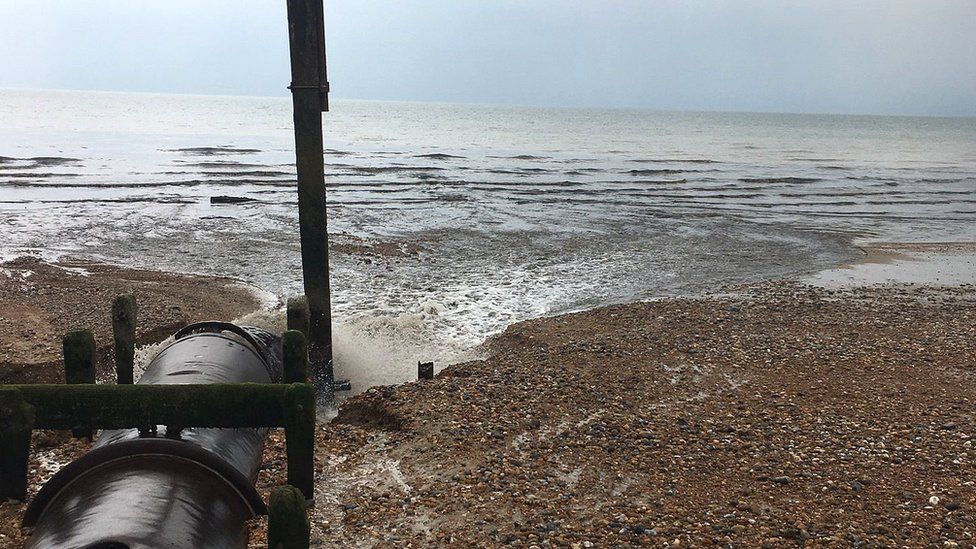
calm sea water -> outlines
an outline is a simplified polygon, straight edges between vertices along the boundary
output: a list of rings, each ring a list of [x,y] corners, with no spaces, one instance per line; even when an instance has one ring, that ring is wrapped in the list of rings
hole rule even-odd
[[[727,283],[793,275],[822,269],[855,256],[855,240],[909,241],[976,240],[976,119],[586,110],[337,101],[325,118],[329,218],[335,243],[387,243],[421,251],[415,255],[382,258],[336,253],[333,273],[340,366],[352,370],[384,362],[383,382],[410,377],[417,359],[451,360],[511,322],[535,316],[620,301],[705,291]],[[283,297],[301,290],[290,102],[283,98],[243,98],[77,92],[0,91],[0,256],[69,254],[131,265],[236,276]],[[212,204],[211,196],[251,199],[240,204]]]

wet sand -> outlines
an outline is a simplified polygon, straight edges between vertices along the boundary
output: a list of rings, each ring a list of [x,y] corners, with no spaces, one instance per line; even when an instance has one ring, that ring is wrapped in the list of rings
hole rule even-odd
[[[609,307],[515,324],[488,343],[489,359],[447,367],[435,380],[373,389],[346,402],[333,422],[320,427],[318,461],[321,482],[312,516],[314,543],[324,547],[544,547],[717,546],[746,547],[971,546],[976,474],[971,438],[976,430],[972,397],[976,388],[976,287],[968,282],[945,286],[929,278],[926,284],[811,285],[791,280],[729,289],[720,297],[674,299]],[[283,448],[280,434],[274,434],[259,486],[265,491],[283,481],[276,460]],[[933,252],[929,245],[888,250],[900,257],[871,256],[863,272],[890,264],[877,259],[919,262],[912,254]],[[257,520],[251,547],[261,547],[265,524]],[[940,269],[929,264],[919,277]]]
[[[972,543],[974,461],[971,438],[976,429],[972,396],[976,387],[976,298],[973,287],[927,288],[897,286],[835,290],[782,282],[743,289],[734,297],[670,300],[610,307],[516,324],[492,342],[488,360],[450,366],[431,381],[371,390],[346,402],[335,421],[319,429],[320,482],[313,517],[313,535],[323,547],[528,546],[586,547],[669,546],[949,546]],[[274,466],[262,474],[264,490],[282,480]],[[276,437],[267,463],[281,450]]]
[[[263,302],[253,289],[231,279],[176,274],[123,268],[94,262],[64,259],[52,264],[29,256],[0,263],[0,384],[21,383],[63,383],[63,362],[61,354],[61,338],[66,331],[78,327],[93,329],[97,346],[99,382],[114,382],[115,374],[112,361],[110,308],[113,298],[122,293],[133,293],[139,304],[137,338],[140,347],[158,343],[186,324],[207,319],[232,320],[261,307]],[[33,435],[30,474],[32,494],[64,464],[82,455],[90,447],[86,441],[71,439],[68,433],[35,431]],[[19,527],[25,505],[13,503],[0,503],[0,548],[20,548],[27,539]]]
[[[861,247],[863,257],[846,265],[820,272],[804,279],[804,282],[827,287],[841,287],[854,285],[905,284],[948,286],[976,283],[976,242],[929,242],[925,243],[875,243]]]
[[[67,259],[52,264],[29,256],[0,263],[0,383],[63,382],[61,339],[66,332],[75,328],[93,329],[98,349],[99,366],[98,373],[101,380],[114,379],[114,367],[110,364],[111,330],[111,303],[121,293],[134,293],[139,306],[137,335],[138,343],[144,345],[160,341],[188,323],[208,319],[231,320],[260,306],[261,302],[253,290],[232,279],[183,275],[122,268],[93,262]]]

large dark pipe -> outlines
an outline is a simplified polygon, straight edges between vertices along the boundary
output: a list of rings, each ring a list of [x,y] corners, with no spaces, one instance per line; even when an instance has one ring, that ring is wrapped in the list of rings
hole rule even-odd
[[[157,433],[141,433],[137,430],[102,431],[90,453],[64,467],[44,485],[25,512],[24,526],[35,526],[27,549],[142,549],[181,548],[236,549],[246,546],[246,521],[267,510],[254,487],[266,433],[265,429],[185,429],[178,433],[166,433],[166,426],[157,426]],[[176,334],[175,341],[161,351],[148,366],[139,384],[194,384],[247,382],[278,383],[282,374],[280,338],[260,329],[210,322],[188,326]]]

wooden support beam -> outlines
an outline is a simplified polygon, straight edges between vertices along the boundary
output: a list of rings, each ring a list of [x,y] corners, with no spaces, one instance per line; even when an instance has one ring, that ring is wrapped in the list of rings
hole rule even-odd
[[[35,408],[35,429],[70,429],[78,425],[99,429],[121,429],[165,425],[208,428],[237,428],[286,427],[286,393],[292,386],[278,384],[235,383],[231,384],[146,385],[9,385],[4,387],[19,391],[25,401]]]
[[[310,503],[314,497],[314,459],[316,410],[315,405],[315,392],[310,384],[294,384],[289,386],[286,394],[285,423],[287,467],[287,483],[298,488]]]
[[[34,409],[23,398],[19,391],[0,386],[0,502],[9,499],[25,500],[27,494],[31,432],[34,427]]]
[[[271,492],[268,521],[268,549],[308,549],[310,545],[310,525],[307,515],[305,498],[301,491],[293,486],[285,485],[276,488]]]
[[[134,363],[136,335],[137,305],[134,296],[128,294],[117,296],[112,305],[112,320],[117,384],[134,384]]]
[[[282,338],[283,358],[283,367],[284,373],[282,382],[287,384],[294,383],[307,383],[308,373],[308,363],[307,346],[305,337],[300,331],[294,330],[289,330],[284,333]]]
[[[288,330],[295,330],[301,332],[308,341],[309,334],[309,311],[307,299],[303,296],[296,296],[298,297],[289,298],[287,302],[286,317]]]
[[[96,384],[95,369],[96,361],[95,357],[96,349],[93,333],[89,330],[74,330],[66,334],[63,339],[63,353],[66,384]],[[92,429],[84,427],[84,423],[77,423],[72,429],[73,436],[79,438],[84,437],[91,440],[93,435]]]
[[[314,495],[315,391],[311,384],[295,383],[289,385],[240,383],[236,384],[150,385],[57,385],[49,384],[0,386],[0,468],[0,501],[5,497],[24,498],[31,429],[70,429],[80,425],[93,429],[118,429],[137,428],[148,432],[158,424],[173,426],[176,431],[185,427],[218,428],[242,428],[285,427],[288,483],[299,488],[309,502]]]
[[[293,101],[298,188],[299,218],[304,286],[309,310],[309,327],[308,336],[311,376],[323,400],[332,400],[333,382],[329,266],[322,126],[322,60],[319,55],[324,22],[321,18],[323,0],[287,0]]]

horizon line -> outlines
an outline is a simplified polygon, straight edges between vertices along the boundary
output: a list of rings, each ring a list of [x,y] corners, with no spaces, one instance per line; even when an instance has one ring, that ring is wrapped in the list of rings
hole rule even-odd
[[[573,110],[603,110],[701,114],[753,114],[815,116],[838,116],[892,118],[972,119],[976,119],[976,114],[951,114],[885,113],[806,111],[727,109],[703,109],[636,106],[552,105],[521,103],[497,103],[473,101],[454,101],[432,100],[356,98],[331,95],[329,101],[422,104],[480,107],[498,107],[536,109]],[[0,86],[0,91],[34,92],[94,93],[199,97],[249,98],[262,99],[290,99],[286,86],[282,95],[173,92],[174,91],[118,90],[75,88],[54,88],[12,87]]]

